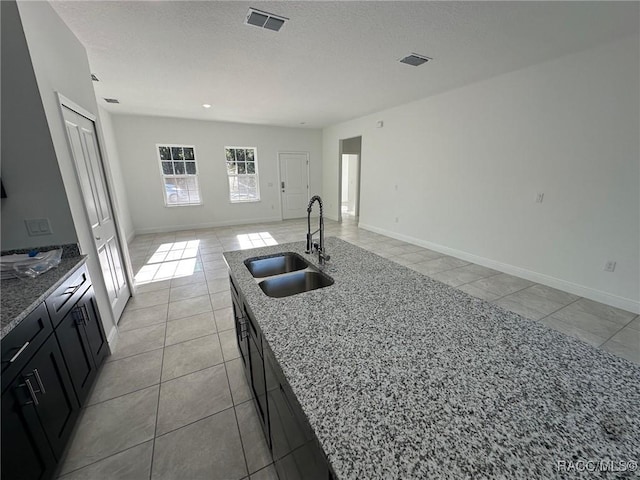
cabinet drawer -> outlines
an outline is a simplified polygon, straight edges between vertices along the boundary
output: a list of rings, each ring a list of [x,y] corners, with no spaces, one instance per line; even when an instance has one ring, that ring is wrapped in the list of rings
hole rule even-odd
[[[86,265],[84,265],[75,272],[57,289],[46,299],[46,304],[54,329],[91,285]]]
[[[2,393],[53,331],[47,310],[44,304],[40,304],[37,308],[24,319],[10,332],[2,340],[1,348],[2,354]]]

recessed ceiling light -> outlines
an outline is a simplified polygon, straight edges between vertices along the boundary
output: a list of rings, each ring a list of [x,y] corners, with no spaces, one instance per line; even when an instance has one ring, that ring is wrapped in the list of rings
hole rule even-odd
[[[120,103],[118,99],[112,98],[104,98],[105,102],[114,104],[118,104]]]
[[[428,62],[428,61],[433,60],[429,57],[413,53],[399,60],[401,62],[413,66],[418,66]]]
[[[211,108],[212,105],[208,104],[202,104],[202,108],[203,107],[206,109]]]
[[[252,8],[250,8],[245,19],[245,24],[267,29],[278,32],[288,18],[266,12]]]

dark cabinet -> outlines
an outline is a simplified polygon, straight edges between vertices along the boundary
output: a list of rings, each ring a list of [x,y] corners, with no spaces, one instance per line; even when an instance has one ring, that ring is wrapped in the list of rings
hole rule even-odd
[[[237,289],[231,276],[230,278],[230,282],[232,303],[236,333],[236,338],[239,350],[245,369],[245,373],[250,372],[249,362],[249,341],[247,327],[248,322],[244,314]],[[251,382],[250,373],[247,376],[247,380]]]
[[[232,276],[229,276],[230,286],[236,331],[236,337],[243,364],[246,377],[256,400],[255,404],[267,442],[270,443],[266,390],[264,366],[262,355],[262,338],[257,324],[243,301],[239,291]]]
[[[15,389],[19,388],[17,382],[12,388],[2,395],[1,401],[2,415],[1,435],[2,453],[2,480],[31,479],[44,480],[50,478],[56,467],[56,460],[47,440],[46,435],[40,424],[34,407],[23,404],[27,401]]]
[[[236,329],[236,335],[248,382],[254,394],[254,403],[260,418],[265,437],[270,448],[277,472],[280,480],[325,480],[333,478],[325,455],[318,443],[298,402],[285,379],[267,343],[263,338],[260,328],[238,289],[232,276],[230,276],[230,283]]]
[[[280,480],[326,480],[332,478],[326,458],[315,437],[295,397],[291,391],[280,370],[278,365],[268,347],[265,346],[263,351],[267,386],[267,394],[269,410],[269,421],[273,460]]]
[[[251,385],[254,394],[255,402],[268,445],[270,442],[268,410],[264,363],[262,352],[262,339],[255,321],[245,307],[244,310],[248,325],[250,345],[249,349]]]
[[[36,351],[46,340],[53,331],[52,325],[45,305],[41,304],[32,312],[2,340],[2,369],[1,374],[2,392],[4,392],[8,385],[23,368]]]
[[[76,397],[58,343],[53,335],[47,340],[8,387],[2,396],[2,479],[15,479],[46,478],[55,466],[55,462],[60,459],[80,411],[80,405]],[[34,463],[27,465],[29,460]]]
[[[2,367],[1,472],[2,480],[44,480],[52,477],[62,456],[82,406],[109,350],[86,267],[82,266],[2,339]]]
[[[78,400],[84,404],[99,368],[108,354],[108,348],[105,335],[98,315],[93,288],[89,288],[77,303],[67,314],[56,329],[56,334],[65,359]]]

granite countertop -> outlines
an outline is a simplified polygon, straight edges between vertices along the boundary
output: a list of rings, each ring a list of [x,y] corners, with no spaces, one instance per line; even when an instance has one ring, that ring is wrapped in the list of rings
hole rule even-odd
[[[42,302],[74,272],[86,262],[86,256],[81,255],[62,258],[58,266],[34,278],[16,279],[9,279],[0,281],[0,318],[1,324],[0,339],[4,337]]]
[[[332,286],[280,299],[266,296],[243,264],[244,259],[286,251],[298,252],[317,266],[317,256],[304,255],[304,242],[224,253],[226,260],[268,343],[312,427],[338,479],[411,478],[574,478],[576,474],[563,472],[558,462],[616,462],[640,462],[640,367],[636,365],[432,279],[336,238],[325,239],[331,261],[322,269],[336,281]],[[605,478],[637,478],[638,472],[605,473]]]

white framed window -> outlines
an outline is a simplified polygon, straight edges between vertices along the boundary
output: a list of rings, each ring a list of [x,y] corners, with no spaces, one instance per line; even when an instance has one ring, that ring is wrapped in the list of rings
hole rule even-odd
[[[260,197],[258,176],[257,151],[255,147],[225,147],[225,155],[229,189],[229,198],[231,203],[248,202],[255,202],[260,201]]]
[[[198,177],[198,170],[196,162],[195,147],[191,146],[166,144],[156,144],[157,149],[162,179],[163,191],[165,205],[169,207],[178,206],[201,205],[202,203],[199,186]]]

